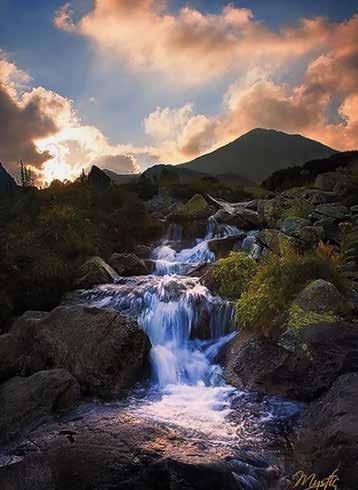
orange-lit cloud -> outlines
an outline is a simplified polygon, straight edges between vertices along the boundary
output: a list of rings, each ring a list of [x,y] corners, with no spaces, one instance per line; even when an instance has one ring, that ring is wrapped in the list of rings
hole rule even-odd
[[[112,145],[99,129],[93,126],[87,126],[82,124],[71,100],[43,87],[29,88],[30,77],[7,59],[4,53],[0,51],[0,125],[2,129],[0,133],[0,159],[16,177],[18,169],[18,160],[22,159],[26,164],[31,166],[37,178],[39,183],[49,182],[54,179],[74,179],[79,176],[83,167],[86,171],[94,163],[125,173],[137,172],[139,168],[137,161],[133,153],[138,151],[147,152],[146,148],[136,148],[130,145]]]
[[[327,45],[324,54],[320,54],[308,63],[302,79],[298,82],[285,83],[274,81],[273,74],[268,73],[261,67],[257,67],[229,87],[223,98],[223,112],[216,117],[194,114],[193,105],[188,104],[179,110],[157,108],[146,120],[146,126],[156,130],[150,132],[161,148],[161,159],[168,160],[171,156],[174,162],[184,161],[229,142],[247,131],[256,127],[272,128],[293,133],[300,133],[341,150],[357,148],[358,138],[357,103],[358,95],[358,16],[336,26],[332,37],[333,43]],[[179,119],[182,124],[176,125],[171,133],[161,140],[157,138],[163,125],[162,135],[173,127],[171,122]]]
[[[68,2],[57,12],[54,23],[59,28],[85,36],[94,41],[105,55],[125,60],[135,70],[151,70],[165,74],[170,81],[177,83],[200,84],[229,72],[239,72],[259,64],[275,67],[286,65],[305,55],[320,52],[323,47],[332,46],[340,36],[341,24],[330,22],[323,18],[301,19],[295,27],[284,27],[277,32],[269,29],[261,22],[254,19],[253,13],[250,9],[236,7],[230,4],[223,8],[221,12],[216,14],[203,13],[188,6],[181,8],[176,14],[169,12],[167,1],[141,0],[95,0],[93,9],[76,22],[73,21],[71,7]]]

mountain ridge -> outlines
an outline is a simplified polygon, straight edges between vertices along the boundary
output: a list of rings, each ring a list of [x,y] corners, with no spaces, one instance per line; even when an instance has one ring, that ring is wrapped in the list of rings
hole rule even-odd
[[[338,151],[314,140],[298,134],[291,134],[271,129],[255,128],[229,143],[213,151],[198,157],[192,160],[178,165],[178,167],[190,169],[214,175],[226,173],[233,173],[257,182],[261,182],[275,171],[293,166],[302,165],[307,161],[330,156]]]

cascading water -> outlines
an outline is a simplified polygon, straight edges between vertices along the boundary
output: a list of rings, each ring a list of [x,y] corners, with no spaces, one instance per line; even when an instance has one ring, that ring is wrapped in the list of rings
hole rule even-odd
[[[179,249],[182,229],[172,226],[162,244],[153,251],[152,257],[156,265],[154,275],[122,278],[115,284],[100,286],[92,290],[80,292],[74,301],[102,307],[110,307],[136,317],[139,324],[149,336],[152,346],[150,357],[152,369],[152,385],[140,399],[134,395],[132,407],[133,412],[165,423],[183,427],[195,434],[204,434],[212,440],[223,441],[236,436],[237,431],[227,419],[231,411],[231,397],[239,395],[235,389],[225,384],[218,361],[218,355],[223,346],[235,336],[235,318],[233,305],[217,296],[212,295],[208,289],[201,284],[198,278],[187,276],[188,272],[201,264],[215,260],[215,256],[209,247],[209,240],[239,234],[240,230],[234,226],[220,225],[211,217],[204,238],[196,240],[191,248]],[[254,232],[244,242],[244,248],[251,250],[254,243]]]

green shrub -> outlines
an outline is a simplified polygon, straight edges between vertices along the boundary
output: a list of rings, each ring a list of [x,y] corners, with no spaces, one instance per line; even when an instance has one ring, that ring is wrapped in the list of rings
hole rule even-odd
[[[272,329],[279,326],[286,320],[291,301],[310,281],[317,279],[323,279],[335,285],[341,292],[345,291],[346,283],[341,271],[334,263],[327,258],[311,254],[302,255],[291,253],[281,257],[271,255],[264,263],[259,266],[257,273],[249,285],[248,289],[241,295],[236,307],[239,328],[265,332],[269,334]]]
[[[219,285],[219,294],[224,297],[234,300],[238,299],[254,277],[257,269],[257,265],[254,259],[242,252],[231,252],[229,256],[216,262],[213,269],[213,276],[215,280]]]

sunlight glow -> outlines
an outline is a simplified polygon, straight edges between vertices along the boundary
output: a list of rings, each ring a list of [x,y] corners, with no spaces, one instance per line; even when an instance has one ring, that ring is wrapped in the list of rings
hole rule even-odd
[[[66,156],[63,151],[63,147],[61,147],[52,141],[47,140],[37,141],[37,145],[40,150],[49,152],[54,157],[44,163],[39,178],[42,185],[49,185],[54,180],[64,181],[69,180],[74,181],[80,174],[80,169],[66,162]]]

